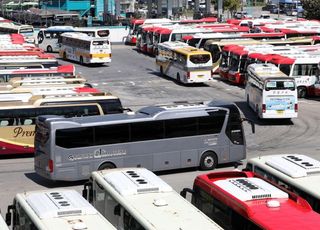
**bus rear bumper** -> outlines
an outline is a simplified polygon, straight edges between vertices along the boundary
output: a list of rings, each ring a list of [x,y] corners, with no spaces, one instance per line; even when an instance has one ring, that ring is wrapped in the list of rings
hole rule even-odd
[[[287,113],[280,111],[275,112],[277,113],[268,114],[264,113],[260,118],[265,119],[287,119],[296,118],[298,117],[298,113]]]

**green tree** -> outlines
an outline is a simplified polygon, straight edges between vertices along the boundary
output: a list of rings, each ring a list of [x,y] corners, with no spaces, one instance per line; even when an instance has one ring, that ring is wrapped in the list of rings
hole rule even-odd
[[[233,14],[233,13],[239,9],[241,5],[241,0],[224,0],[223,3],[224,10],[228,10],[231,14],[232,16]]]
[[[307,19],[320,19],[320,0],[301,0],[302,5],[304,10],[304,15],[305,15]]]

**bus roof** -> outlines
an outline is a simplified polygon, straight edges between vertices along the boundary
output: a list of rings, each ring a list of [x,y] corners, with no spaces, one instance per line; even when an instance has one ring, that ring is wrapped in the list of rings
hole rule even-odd
[[[55,67],[46,68],[38,69],[40,68],[31,69],[23,67],[16,69],[8,69],[0,70],[0,76],[3,74],[13,74],[11,75],[18,74],[42,74],[57,73],[66,74],[66,73],[74,75],[75,73],[75,69],[74,65],[70,64],[72,65],[63,65]]]
[[[130,121],[130,122],[149,121],[166,119],[170,118],[178,118],[182,116],[186,116],[186,112],[190,112],[194,116],[208,116],[207,111],[211,109],[216,111],[218,109],[224,110],[227,109],[232,110],[232,112],[239,111],[236,106],[232,103],[211,101],[212,102],[188,103],[178,103],[166,105],[153,106],[145,107],[139,110],[133,114],[110,114],[105,116],[87,117],[75,117],[66,119],[56,116],[49,116],[51,117],[44,116],[40,119],[46,120],[47,118],[49,123],[52,120],[56,121],[57,119],[64,122],[77,123],[83,126],[90,126],[101,123],[110,124],[124,123]]]
[[[139,25],[144,23],[145,19],[136,19],[134,18],[130,20],[130,23],[133,24]]]
[[[47,32],[70,32],[74,31],[74,27],[72,26],[51,26],[45,29],[40,29]]]
[[[212,23],[217,22],[217,18],[215,17],[204,17],[206,18],[196,19],[188,19],[177,21],[179,24],[191,24],[206,23]]]
[[[87,35],[89,34],[78,32],[67,32],[60,35],[63,37],[65,37],[72,38],[81,40],[90,41],[104,41],[107,39],[103,37],[94,37]]]
[[[252,164],[270,172],[278,178],[284,181],[291,181],[293,186],[302,190],[306,190],[315,197],[319,198],[320,196],[318,188],[320,183],[320,161],[317,160],[302,154],[280,154],[276,155],[266,155],[248,159],[248,163]]]
[[[213,221],[176,192],[164,181],[149,170],[142,168],[126,168],[122,169],[113,169],[95,172],[91,173],[94,177],[98,177],[105,181],[109,189],[112,190],[112,194],[116,193],[122,196],[123,199],[118,201],[121,205],[125,205],[126,209],[135,211],[132,215],[139,214],[144,220],[143,222],[153,227],[152,229],[221,229],[221,227],[213,222]],[[100,181],[101,186],[105,186],[101,183]]]
[[[277,37],[281,38],[285,37],[285,34],[281,32],[271,32],[273,33],[269,32],[271,33],[246,33],[241,35],[241,37],[247,37],[251,38],[264,37],[262,38]]]
[[[270,79],[290,79],[293,81],[295,80],[289,77],[285,74],[279,70],[279,68],[274,65],[269,63],[265,64],[261,64],[255,63],[254,64],[250,64],[248,67],[247,72],[252,74],[257,77],[261,80],[264,81]]]
[[[318,213],[314,212],[306,201],[299,197],[296,199],[291,198],[287,193],[261,179],[256,177],[253,173],[249,172],[231,171],[225,172],[214,172],[198,176],[195,181],[195,184],[202,184],[202,186],[207,192],[216,194],[220,201],[221,201],[229,206],[264,229],[282,229],[284,226],[288,229],[318,229],[320,217]]]
[[[178,48],[190,47],[189,45],[183,42],[178,41],[174,41],[172,42],[168,41],[166,42],[160,43],[159,42],[158,47],[164,47],[168,49],[174,50]]]
[[[189,55],[204,54],[211,55],[211,53],[207,51],[192,47],[180,47],[176,49],[177,52],[185,55]]]
[[[98,226],[103,229],[116,229],[103,216],[76,191],[63,189],[51,189],[53,190],[33,191],[21,193],[18,193],[15,198],[24,209],[28,206],[31,208],[32,212],[31,216],[36,216],[38,224],[44,228],[40,229],[57,229],[94,229]]]

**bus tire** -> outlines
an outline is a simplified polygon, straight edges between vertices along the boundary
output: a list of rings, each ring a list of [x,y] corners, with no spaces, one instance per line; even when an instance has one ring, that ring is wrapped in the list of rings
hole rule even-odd
[[[47,52],[52,53],[53,51],[52,47],[50,46],[51,45],[47,46]]]
[[[67,60],[67,56],[65,51],[63,54],[63,60]]]
[[[177,80],[180,84],[181,82],[181,78],[179,73],[177,73]]]
[[[203,170],[211,170],[215,169],[218,163],[218,159],[215,153],[210,151],[206,151],[208,152],[203,153],[200,160],[200,169]]]
[[[84,57],[80,56],[80,60],[79,61],[81,65],[85,64],[83,62],[83,58]]]
[[[112,163],[108,162],[104,162],[106,163],[101,164],[98,169],[99,170],[103,170],[116,168],[116,166]]]
[[[160,66],[160,72],[161,76],[164,76],[163,68],[164,67]]]
[[[298,93],[298,98],[305,98],[307,95],[307,89],[304,87],[298,87],[297,91]]]

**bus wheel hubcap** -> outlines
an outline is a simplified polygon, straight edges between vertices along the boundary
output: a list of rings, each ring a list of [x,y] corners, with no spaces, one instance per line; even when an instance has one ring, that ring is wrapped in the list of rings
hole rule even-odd
[[[212,167],[214,163],[214,162],[212,158],[212,157],[207,156],[204,161],[206,167]]]

